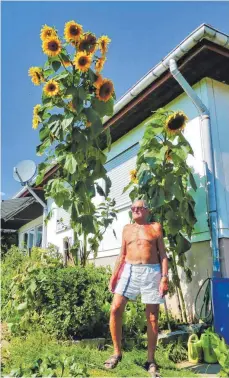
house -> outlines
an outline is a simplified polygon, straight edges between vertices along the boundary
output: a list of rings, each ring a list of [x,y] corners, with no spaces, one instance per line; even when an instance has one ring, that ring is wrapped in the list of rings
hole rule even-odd
[[[213,169],[211,173],[214,177],[217,217],[217,230],[219,242],[219,259],[222,277],[229,277],[229,111],[229,36],[204,23],[195,30],[141,79],[116,103],[113,116],[104,118],[104,127],[110,127],[112,139],[112,148],[107,154],[106,168],[112,183],[110,197],[115,199],[118,212],[118,218],[106,232],[100,246],[97,258],[89,257],[97,265],[113,265],[120,250],[122,228],[129,220],[130,199],[127,192],[122,194],[123,189],[129,181],[129,171],[135,167],[136,157],[139,147],[139,143],[144,133],[144,123],[152,117],[152,112],[161,107],[174,110],[183,110],[190,119],[184,132],[194,151],[194,157],[190,157],[188,163],[193,167],[198,186],[195,196],[197,216],[198,221],[192,238],[192,249],[186,253],[188,264],[193,273],[193,280],[191,284],[186,283],[181,271],[182,286],[184,290],[185,301],[190,317],[194,315],[194,299],[200,285],[206,277],[212,277],[213,259],[211,245],[211,234],[208,221],[208,207],[206,167],[206,149],[211,144],[206,129],[202,127],[202,120],[197,108],[171,73],[169,66],[171,59],[175,60],[182,74],[209,111],[212,141],[213,159]],[[29,203],[30,194],[26,188],[22,188],[14,198],[23,199],[23,204],[16,210],[7,213],[4,221],[5,227],[16,227],[19,235],[19,245],[26,244],[29,249],[34,245],[41,245],[41,239],[43,223],[43,208],[33,201]],[[69,226],[69,215],[62,209],[57,207],[51,199],[47,201],[48,210],[53,209],[52,216],[47,225],[47,242],[56,245],[62,253],[67,239],[70,244],[73,240],[73,233]],[[40,184],[40,188],[33,187],[37,195],[44,201],[44,193]],[[55,165],[45,176],[43,184],[50,178],[55,171]],[[168,303],[174,310],[176,303],[176,298]],[[112,233],[114,227],[117,237]]]

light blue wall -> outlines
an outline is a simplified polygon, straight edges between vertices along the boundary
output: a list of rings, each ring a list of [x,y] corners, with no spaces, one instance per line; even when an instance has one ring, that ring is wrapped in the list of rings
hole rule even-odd
[[[229,236],[229,222],[228,218],[229,198],[229,166],[228,162],[229,150],[229,125],[229,115],[228,108],[229,86],[205,78],[195,85],[193,88],[201,99],[210,110],[212,122],[213,147],[215,152],[215,156],[217,177],[217,197],[219,214],[220,236]],[[206,183],[203,150],[202,145],[204,137],[201,127],[201,121],[197,109],[186,94],[182,94],[166,106],[167,109],[178,110],[183,110],[189,119],[185,132],[185,135],[191,144],[194,151],[194,158],[190,157],[187,162],[193,167],[197,183],[199,187],[197,192],[192,194],[196,201],[196,212],[198,221],[195,227],[193,238],[193,242],[210,240],[210,235],[207,220],[207,206]],[[137,142],[143,137],[145,125],[152,117],[149,118],[122,137],[112,145],[111,151],[107,154],[109,160],[113,158]]]

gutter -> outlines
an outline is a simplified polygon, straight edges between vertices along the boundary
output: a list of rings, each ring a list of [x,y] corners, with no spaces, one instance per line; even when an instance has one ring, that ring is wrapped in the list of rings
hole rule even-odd
[[[214,42],[214,43],[229,49],[229,36],[223,33],[222,33],[210,26],[205,24],[203,24],[195,30],[186,38],[159,63],[152,69],[139,81],[125,94],[121,97],[119,101],[115,104],[114,108],[114,112],[112,116],[105,116],[103,119],[103,125],[116,114],[124,107],[135,97],[155,81],[164,73],[169,69],[169,63],[171,59],[178,60],[188,53],[195,45],[203,39],[206,39]]]
[[[211,246],[213,259],[213,277],[221,277],[220,261],[219,252],[219,244],[218,221],[217,202],[216,195],[215,172],[215,167],[214,160],[212,139],[211,132],[211,128],[210,113],[208,109],[202,102],[195,92],[182,75],[178,69],[175,59],[170,59],[169,64],[170,71],[175,80],[177,81],[192,101],[196,107],[199,113],[201,118],[201,122],[204,135],[203,145],[207,183],[208,211],[209,220],[210,228]]]
[[[202,24],[196,29],[186,38],[174,49],[159,63],[153,68],[141,79],[125,94],[121,97],[119,101],[114,105],[114,112],[112,116],[104,116],[102,122],[104,126],[115,114],[116,114],[151,84],[155,81],[164,73],[169,70],[169,63],[170,59],[178,60],[184,56],[199,42],[203,39],[209,40],[229,50],[229,36],[221,32],[206,24]],[[24,187],[14,196],[11,198],[17,198],[22,196],[26,192],[26,188]],[[34,179],[31,184],[35,183]]]

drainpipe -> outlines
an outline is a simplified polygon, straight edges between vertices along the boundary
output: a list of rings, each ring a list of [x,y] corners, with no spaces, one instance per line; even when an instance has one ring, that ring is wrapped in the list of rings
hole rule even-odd
[[[215,172],[213,150],[212,139],[211,134],[210,113],[207,107],[203,103],[192,88],[185,79],[182,75],[178,69],[176,61],[174,59],[170,59],[169,64],[170,71],[172,75],[192,101],[200,114],[201,122],[204,135],[204,141],[203,145],[204,151],[205,166],[207,181],[208,210],[210,230],[211,244],[213,259],[213,277],[221,277],[219,250],[218,220],[217,207],[216,195]]]

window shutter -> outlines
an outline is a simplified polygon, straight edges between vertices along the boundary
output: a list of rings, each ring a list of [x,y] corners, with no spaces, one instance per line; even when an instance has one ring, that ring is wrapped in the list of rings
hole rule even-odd
[[[135,169],[136,163],[137,153],[139,149],[139,143],[133,146],[119,155],[112,159],[106,163],[105,168],[107,169],[108,175],[111,180],[112,185],[111,186],[109,197],[116,199],[116,207],[120,207],[130,204],[129,192],[131,191],[131,188],[122,194],[124,187],[129,184],[130,178],[130,170]]]

